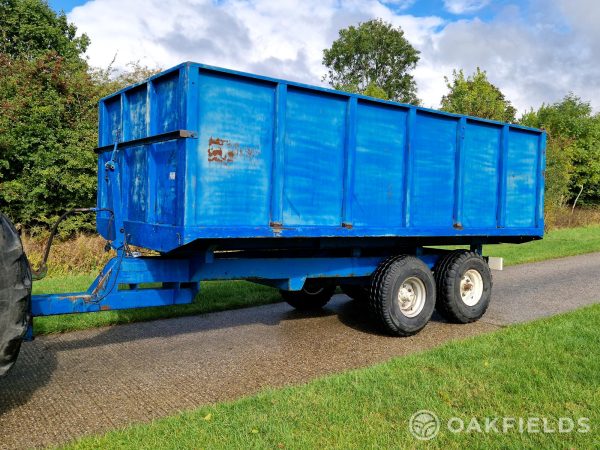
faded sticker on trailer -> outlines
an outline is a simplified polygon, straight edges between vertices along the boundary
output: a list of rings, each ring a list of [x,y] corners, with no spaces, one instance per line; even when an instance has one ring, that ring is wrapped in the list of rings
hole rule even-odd
[[[244,147],[238,143],[234,143],[226,139],[209,137],[208,146],[208,161],[211,162],[224,164],[228,165],[239,159],[250,161],[255,160],[261,153],[260,149],[253,147]]]

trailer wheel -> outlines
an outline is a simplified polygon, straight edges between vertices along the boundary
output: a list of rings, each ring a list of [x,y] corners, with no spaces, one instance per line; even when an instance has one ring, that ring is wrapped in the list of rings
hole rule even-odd
[[[370,294],[370,290],[369,286],[358,285],[352,284],[341,284],[340,287],[343,293],[352,299],[361,302],[368,302]]]
[[[21,241],[15,228],[5,215],[0,212],[0,376],[5,375],[14,364],[18,356],[21,344],[30,322],[30,309],[32,280],[29,264],[24,253]]]
[[[389,258],[381,264],[372,277],[371,292],[369,304],[374,316],[384,330],[392,335],[403,336],[413,335],[420,331],[429,322],[435,306],[435,284],[433,276],[429,268],[418,258],[406,255]]]
[[[299,310],[316,310],[322,308],[330,300],[334,293],[336,288],[335,284],[314,280],[307,280],[300,291],[279,290],[283,299],[291,306]]]
[[[467,323],[475,321],[482,317],[489,305],[491,299],[492,277],[489,267],[483,258],[477,253],[465,250],[457,250],[441,258],[434,270],[437,288],[436,310],[449,321],[459,323]]]

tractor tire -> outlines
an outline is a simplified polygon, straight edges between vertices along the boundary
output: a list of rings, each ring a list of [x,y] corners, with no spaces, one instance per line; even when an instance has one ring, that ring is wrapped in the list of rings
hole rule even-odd
[[[491,272],[487,263],[479,254],[466,250],[456,250],[441,258],[434,269],[437,291],[436,308],[437,312],[450,322],[459,323],[468,323],[476,321],[484,315],[490,303],[492,286],[493,285]]]
[[[23,340],[31,321],[31,297],[32,279],[30,267],[24,252],[20,238],[16,229],[6,216],[0,212],[0,376],[5,375],[15,363]]]
[[[417,333],[427,325],[435,308],[436,291],[434,278],[429,268],[419,258],[408,255],[401,255],[384,260],[372,276],[369,304],[372,314],[382,330],[391,335],[400,336],[410,336]]]
[[[280,290],[280,294],[285,301],[291,306],[298,310],[307,311],[320,309],[327,304],[335,292],[336,286],[332,283],[322,282],[315,280],[307,280],[301,291],[296,291]]]

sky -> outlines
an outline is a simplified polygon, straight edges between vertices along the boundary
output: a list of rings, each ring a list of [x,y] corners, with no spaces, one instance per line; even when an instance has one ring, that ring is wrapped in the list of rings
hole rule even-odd
[[[594,0],[91,0],[50,0],[49,4],[58,11],[63,10],[80,31],[87,34],[92,42],[87,55],[92,66],[107,67],[115,58],[115,67],[122,68],[134,60],[151,67],[168,68],[184,61],[192,61],[312,84],[322,85],[326,70],[321,62],[323,49],[328,48],[338,35],[338,29],[374,18],[380,18],[402,28],[411,44],[420,51],[420,61],[413,72],[423,106],[437,108],[447,89],[444,77],[451,76],[453,69],[462,69],[469,75],[479,66],[521,113],[545,103],[554,103],[571,91],[590,103],[597,112],[600,107],[600,1]]]

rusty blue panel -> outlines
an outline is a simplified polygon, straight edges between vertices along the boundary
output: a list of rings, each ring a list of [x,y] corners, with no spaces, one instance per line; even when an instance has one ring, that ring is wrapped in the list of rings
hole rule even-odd
[[[472,237],[478,244],[495,237],[535,238],[543,235],[543,181],[545,134],[539,130],[438,111],[198,64],[187,62],[101,100],[99,111],[99,207],[114,209],[117,200],[124,210],[124,229],[131,243],[164,252],[201,239],[241,238],[332,237],[356,239],[355,247],[362,237],[445,238],[450,244],[454,238]],[[106,183],[104,164],[109,161],[116,136],[120,136],[118,150],[120,199],[112,199],[112,188]],[[109,236],[110,213],[98,212],[98,231],[105,237]]]
[[[192,185],[188,187],[196,202],[192,221],[187,224],[192,226],[249,225],[268,225],[270,213],[270,189],[273,148],[273,113],[275,105],[275,84],[210,72],[200,74],[199,88],[200,122],[197,146],[188,167],[188,178]]]

